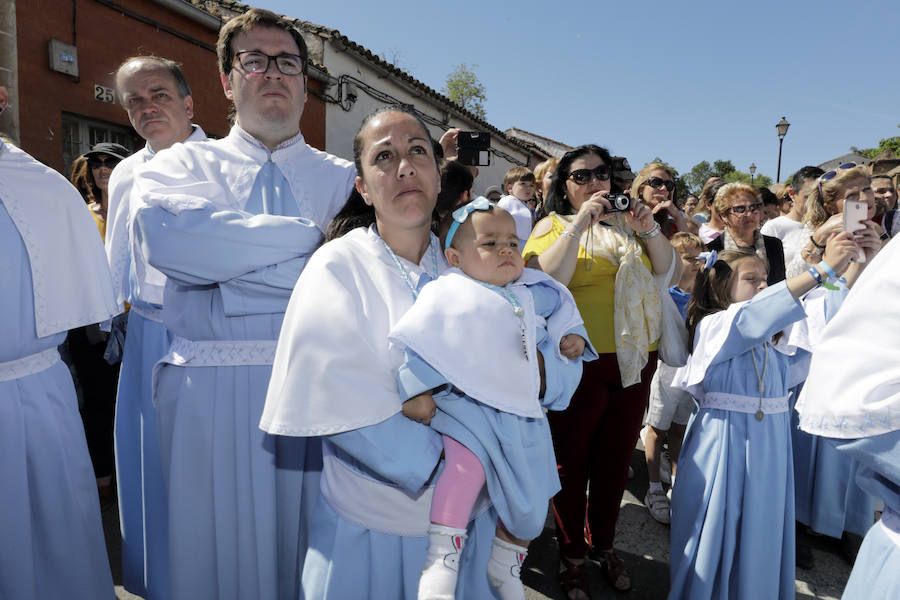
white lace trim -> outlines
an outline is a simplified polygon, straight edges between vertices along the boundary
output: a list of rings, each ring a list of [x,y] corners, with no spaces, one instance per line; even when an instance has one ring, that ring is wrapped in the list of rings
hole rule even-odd
[[[35,374],[45,370],[60,360],[59,354],[56,347],[52,347],[41,352],[23,357],[12,361],[4,362],[0,362],[0,382],[13,380]]]
[[[171,345],[169,354],[162,358],[159,362],[182,366],[195,366],[199,367],[214,366],[238,366],[271,365],[274,359],[276,344],[276,340],[252,340],[240,341],[230,340],[194,341],[181,337],[176,336]]]
[[[712,408],[752,414],[756,413],[760,407],[760,399],[756,397],[716,392],[707,392],[701,403],[701,408]],[[788,412],[788,395],[783,397],[762,399],[762,409],[765,414],[774,414]]]

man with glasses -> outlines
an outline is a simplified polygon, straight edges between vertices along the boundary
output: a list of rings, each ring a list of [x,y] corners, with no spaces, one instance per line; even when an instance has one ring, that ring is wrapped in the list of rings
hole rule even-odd
[[[120,373],[115,424],[116,467],[122,540],[123,585],[129,592],[149,598],[165,597],[168,593],[168,509],[161,467],[156,413],[151,394],[151,375],[154,364],[167,353],[172,339],[162,321],[162,311],[165,276],[149,264],[133,233],[133,223],[137,202],[131,197],[135,170],[149,161],[159,152],[177,143],[207,140],[204,131],[193,123],[193,101],[190,88],[178,64],[168,59],[155,56],[137,56],[126,59],[117,69],[115,79],[118,96],[135,130],[147,143],[143,148],[117,165],[110,179],[106,250],[120,311],[129,302],[130,311],[114,320],[113,327],[119,329],[127,318],[128,324]]]
[[[760,230],[763,235],[778,238],[782,242],[785,265],[791,264],[795,257],[807,240],[802,235],[804,228],[803,220],[805,213],[807,197],[816,186],[818,177],[825,172],[817,166],[804,166],[792,176],[790,187],[788,194],[792,202],[791,209],[788,213],[765,222]]]
[[[151,263],[167,276],[163,320],[175,337],[169,353],[155,368],[153,390],[158,412],[162,462],[169,498],[170,597],[174,598],[294,598],[299,596],[299,567],[305,558],[308,513],[317,497],[321,460],[319,439],[270,436],[259,428],[277,338],[290,294],[308,257],[320,243],[327,224],[346,202],[355,181],[353,164],[307,146],[299,129],[306,96],[307,46],[291,22],[258,8],[230,20],[220,31],[217,49],[223,92],[234,103],[234,126],[226,139],[176,146],[163,152],[136,173],[135,194],[144,204],[136,216],[136,233]]]

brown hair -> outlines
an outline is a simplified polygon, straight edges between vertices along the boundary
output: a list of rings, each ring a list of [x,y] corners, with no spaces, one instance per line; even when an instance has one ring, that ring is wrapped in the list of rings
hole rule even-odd
[[[687,232],[677,232],[668,240],[675,250],[680,254],[687,249],[691,248],[697,250],[698,252],[703,251],[704,245],[701,239],[695,234]]]
[[[693,347],[696,330],[701,320],[707,316],[725,310],[733,301],[729,294],[729,287],[736,271],[737,263],[744,259],[751,258],[762,261],[754,252],[746,250],[726,250],[719,253],[717,261],[710,267],[702,269],[698,272],[693,293],[687,308],[686,324]]]
[[[87,157],[82,155],[78,157],[73,161],[70,175],[70,181],[79,192],[87,204],[96,203],[100,202],[102,198],[102,192],[94,181],[88,162]]]
[[[227,76],[232,72],[234,57],[234,51],[232,47],[233,38],[239,33],[248,32],[258,27],[264,27],[282,29],[292,36],[298,47],[303,66],[302,73],[307,73],[308,50],[302,35],[292,21],[267,10],[256,8],[252,8],[243,14],[228,21],[220,30],[216,48],[220,73]]]
[[[504,177],[503,191],[506,195],[508,186],[520,181],[536,181],[536,177],[532,171],[526,167],[520,167],[515,167],[507,171]]]

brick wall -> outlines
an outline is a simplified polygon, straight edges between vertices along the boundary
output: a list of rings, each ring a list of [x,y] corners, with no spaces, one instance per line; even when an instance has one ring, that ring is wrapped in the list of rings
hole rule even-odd
[[[179,61],[192,88],[195,110],[195,121],[210,134],[223,137],[228,131],[227,115],[230,107],[221,89],[215,53],[94,0],[31,0],[16,3],[16,15],[19,68],[19,119],[22,148],[55,169],[62,169],[62,112],[68,112],[98,120],[129,126],[127,116],[121,105],[104,103],[94,99],[94,84],[114,87],[113,74],[119,63],[128,56],[139,54],[155,54]],[[116,0],[115,5],[178,31],[185,36],[214,47],[217,33],[150,0]],[[310,95],[300,124],[308,143],[318,148],[325,148],[325,107],[322,101]],[[48,46],[50,38],[77,45],[80,77],[76,78],[50,70]],[[310,89],[320,89],[320,83],[310,80]]]

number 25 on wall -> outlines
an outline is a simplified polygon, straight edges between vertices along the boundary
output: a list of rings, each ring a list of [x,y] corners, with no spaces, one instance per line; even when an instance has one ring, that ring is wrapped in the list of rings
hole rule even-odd
[[[115,103],[115,96],[113,88],[106,87],[95,83],[94,88],[94,100],[107,103]]]

